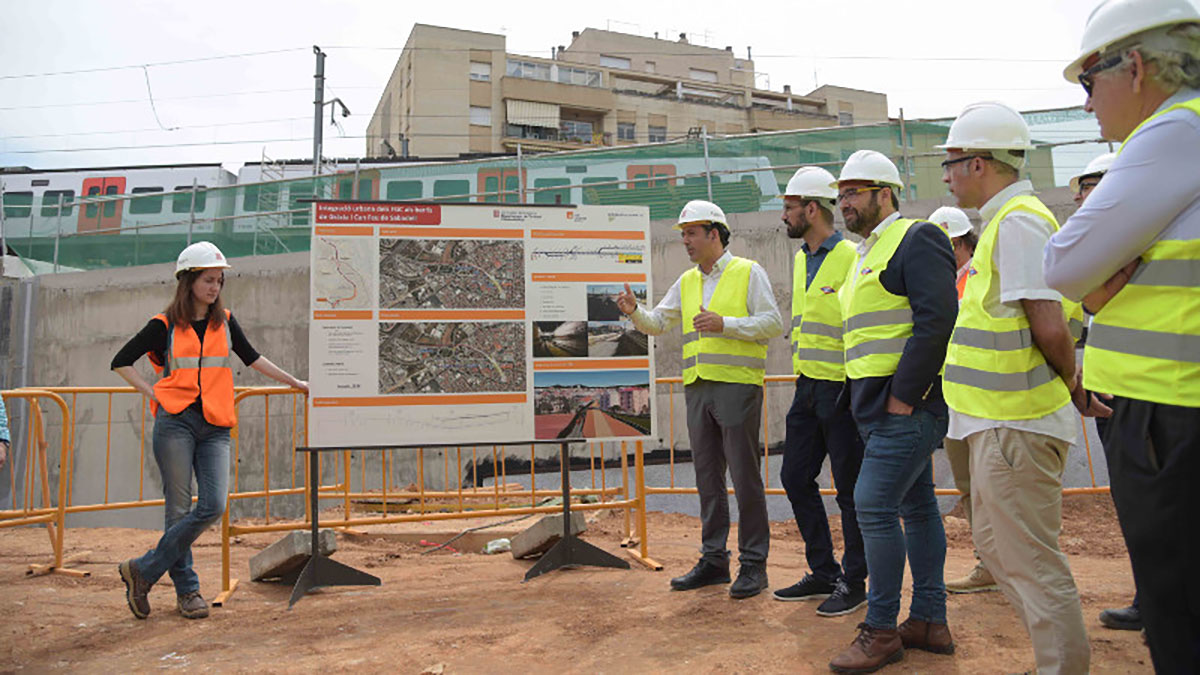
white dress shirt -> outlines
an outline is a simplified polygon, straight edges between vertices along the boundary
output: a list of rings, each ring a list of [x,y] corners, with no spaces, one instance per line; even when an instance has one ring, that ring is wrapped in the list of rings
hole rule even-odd
[[[751,267],[747,300],[748,317],[723,317],[723,336],[766,344],[769,339],[783,335],[783,322],[772,291],[767,273],[756,261]],[[682,321],[680,283],[681,275],[654,309],[646,310],[639,304],[630,316],[636,328],[647,335],[660,335]],[[727,251],[715,263],[710,273],[706,274],[701,269],[703,306],[707,307],[723,271],[732,259],[732,254]]]
[[[993,267],[999,274],[999,284],[990,288],[983,301],[983,308],[989,315],[999,318],[1014,318],[1025,314],[1020,300],[1043,300],[1062,301],[1060,294],[1048,287],[1043,277],[1042,266],[1035,253],[1043,248],[1054,232],[1048,221],[1024,211],[1015,211],[996,224],[999,229],[991,260]],[[953,439],[963,439],[972,434],[992,428],[1008,428],[1046,435],[1071,443],[1075,442],[1079,426],[1073,405],[1069,402],[1058,409],[1040,418],[1021,420],[994,420],[966,415],[951,408],[947,436]],[[984,225],[979,238],[987,237],[992,220],[1004,204],[1014,197],[1034,194],[1031,181],[1019,180],[996,194],[979,209]]]
[[[1200,116],[1188,110],[1176,110],[1161,116],[1144,125],[1124,147],[1103,179],[1058,233],[1051,237],[1044,251],[1044,268],[1047,283],[1070,299],[1078,300],[1099,287],[1119,269],[1142,254],[1160,239],[1200,239]],[[1183,89],[1167,99],[1156,112],[1176,104],[1200,97],[1200,90]]]

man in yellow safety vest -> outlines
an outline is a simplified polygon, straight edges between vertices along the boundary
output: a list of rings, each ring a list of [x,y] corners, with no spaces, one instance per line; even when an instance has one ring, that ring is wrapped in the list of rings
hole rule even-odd
[[[822,600],[815,613],[828,617],[850,614],[866,604],[866,563],[854,505],[854,490],[863,456],[863,444],[849,409],[836,405],[845,381],[842,310],[838,294],[857,258],[855,246],[834,229],[834,213],[837,193],[832,175],[823,168],[809,166],[798,169],[785,188],[783,218],[789,238],[803,240],[794,260],[791,331],[793,369],[797,376],[793,402],[787,415],[784,456],[780,476],[804,542],[804,550],[810,572],[795,584],[774,591],[773,598],[782,601]],[[817,482],[827,455],[838,503],[845,551],[840,566],[835,557],[828,519]]]
[[[1059,225],[1047,207],[1033,195],[1032,184],[1018,175],[1033,148],[1028,127],[1019,112],[1002,103],[984,102],[967,106],[953,123],[944,145],[943,180],[962,208],[978,208],[985,222],[975,253],[946,360],[943,389],[951,411],[948,438],[965,440],[969,448],[973,538],[980,557],[1030,633],[1038,671],[1087,673],[1090,653],[1078,592],[1065,557],[1060,550],[1062,478],[1069,449],[1079,428],[1071,393],[1081,393],[1070,323],[1082,329],[1081,309],[1046,286],[1039,261],[1028,252],[1040,250]]]
[[[904,647],[949,654],[955,647],[946,620],[946,598],[943,580],[946,540],[933,484],[932,453],[946,433],[947,413],[938,378],[957,310],[954,257],[947,232],[935,224],[900,217],[898,193],[902,185],[896,166],[881,153],[863,149],[848,157],[837,183],[839,204],[847,229],[865,239],[857,248],[858,257],[840,291],[848,402],[866,447],[855,490],[855,505],[870,578],[867,613],[857,638],[829,664],[835,672],[871,672],[903,658]],[[914,580],[909,618],[897,627],[904,565],[907,557]]]
[[[1081,300],[1094,317],[1085,349],[1084,387],[1111,397],[1112,413],[1103,439],[1114,501],[1132,563],[1142,619],[1155,669],[1160,672],[1200,672],[1200,588],[1195,569],[1200,553],[1200,403],[1200,11],[1190,0],[1106,0],[1092,12],[1084,29],[1080,54],[1063,72],[1068,81],[1082,83],[1088,97],[1084,108],[1095,113],[1104,139],[1123,143],[1108,173],[1045,248],[1044,270],[1047,282],[1066,297]]]
[[[683,375],[689,434],[702,520],[701,559],[689,573],[671,580],[671,589],[682,591],[730,581],[727,541],[730,522],[725,473],[728,468],[735,490],[739,514],[738,540],[740,570],[728,594],[738,600],[756,595],[768,586],[766,564],[769,546],[769,525],[760,462],[759,438],[768,340],[783,333],[782,320],[765,270],[756,262],[727,253],[730,232],[724,212],[712,202],[694,200],[685,205],[676,225],[693,266],[684,272],[652,311],[639,306],[628,285],[618,297],[618,306],[644,334],[659,335],[682,321],[683,339]]]

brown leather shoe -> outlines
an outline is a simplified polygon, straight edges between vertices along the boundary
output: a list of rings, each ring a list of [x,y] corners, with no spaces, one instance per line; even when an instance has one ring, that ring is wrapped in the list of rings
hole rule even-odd
[[[141,577],[131,559],[119,564],[119,574],[126,587],[126,597],[128,606],[136,618],[145,620],[151,611],[148,599],[148,594],[152,586]]]
[[[898,632],[904,647],[923,650],[939,654],[954,654],[955,646],[948,625],[928,622],[911,617],[898,626]]]
[[[902,660],[904,652],[898,629],[887,630],[872,627],[865,623],[860,623],[858,627],[859,633],[850,646],[830,662],[829,666],[833,672],[844,673],[869,673],[877,671],[885,666]]]

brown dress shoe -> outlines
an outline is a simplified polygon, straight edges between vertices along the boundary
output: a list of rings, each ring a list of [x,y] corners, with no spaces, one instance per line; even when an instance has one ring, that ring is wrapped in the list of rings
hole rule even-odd
[[[954,654],[955,646],[948,625],[928,622],[911,617],[898,626],[898,632],[904,647],[923,650],[939,654]]]
[[[865,623],[858,624],[859,634],[849,647],[831,661],[829,665],[832,672],[845,673],[869,673],[877,671],[887,665],[900,661],[903,657],[903,646],[897,629],[885,629],[875,628]]]

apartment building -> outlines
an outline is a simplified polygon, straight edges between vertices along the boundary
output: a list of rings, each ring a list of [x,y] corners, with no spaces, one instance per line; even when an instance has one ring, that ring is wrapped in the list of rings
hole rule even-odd
[[[508,53],[503,35],[418,24],[412,30],[368,126],[366,152],[368,157],[443,157],[487,153],[541,152],[658,142],[697,133],[703,129],[713,136],[888,121],[885,94],[826,85],[804,95],[794,94],[787,85],[780,92],[757,88],[754,61],[736,57],[730,47],[719,49],[687,43],[685,35],[670,41],[589,28],[573,34],[570,45],[551,46],[552,59]]]

